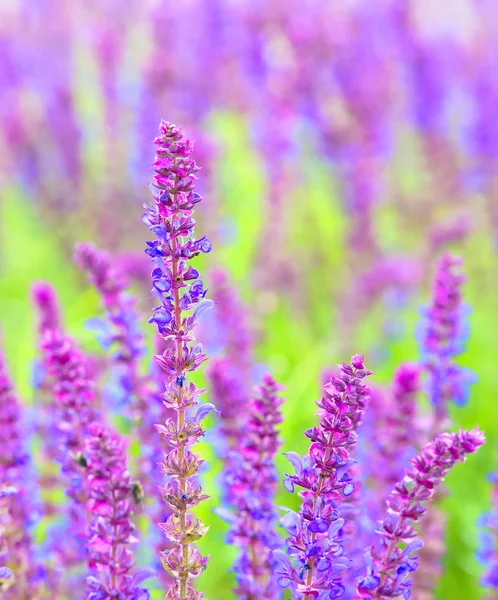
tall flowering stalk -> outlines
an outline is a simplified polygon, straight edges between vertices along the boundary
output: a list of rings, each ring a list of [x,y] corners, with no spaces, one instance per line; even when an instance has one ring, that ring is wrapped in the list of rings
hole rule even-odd
[[[96,423],[89,426],[89,435],[84,442],[85,482],[88,508],[93,516],[88,535],[88,566],[96,571],[97,577],[90,575],[87,579],[87,600],[111,600],[115,598],[126,600],[148,600],[149,595],[146,589],[139,587],[140,582],[151,574],[146,570],[139,570],[132,576],[133,563],[131,546],[138,542],[131,518],[134,511],[134,506],[140,499],[136,494],[137,484],[131,481],[127,466],[124,440],[114,432]]]
[[[492,508],[490,512],[481,518],[481,524],[486,528],[481,534],[481,545],[478,556],[481,561],[485,564],[485,572],[480,584],[487,589],[486,599],[492,600],[498,596],[498,492],[498,475],[492,472],[489,477],[492,484],[492,497],[491,495]]]
[[[277,393],[283,388],[277,384],[270,375],[265,375],[261,385],[256,388],[256,394],[250,401],[248,422],[238,448],[232,450],[234,471],[228,483],[231,490],[231,499],[235,506],[235,513],[221,513],[233,525],[226,541],[238,546],[239,552],[234,568],[237,578],[237,586],[234,591],[239,599],[250,600],[264,599],[273,600],[279,595],[279,589],[271,575],[273,560],[271,552],[281,547],[281,539],[275,529],[278,518],[274,497],[278,480],[274,460],[281,443],[278,437],[278,427],[282,420],[280,407],[284,400]]]
[[[433,438],[441,433],[448,424],[450,403],[465,404],[468,398],[470,385],[475,382],[475,375],[469,370],[458,365],[454,359],[464,351],[469,331],[467,321],[468,307],[463,303],[462,288],[465,278],[460,269],[462,262],[460,258],[445,254],[438,263],[435,277],[431,304],[425,309],[421,332],[420,349],[423,370],[426,376],[426,388],[433,411],[427,428],[429,432],[428,439]],[[421,536],[428,541],[420,553],[420,570],[414,574],[414,592],[423,600],[429,596],[441,572],[441,561],[444,550],[444,533],[446,526],[446,514],[436,506],[421,523]],[[433,503],[438,504],[445,493],[442,485]]]
[[[166,375],[164,405],[176,413],[176,419],[168,418],[164,425],[157,425],[157,430],[169,445],[169,450],[162,465],[163,473],[170,479],[164,489],[164,499],[172,513],[161,527],[175,547],[164,552],[162,558],[163,566],[175,578],[166,595],[166,600],[198,600],[204,596],[193,588],[193,581],[203,570],[208,560],[193,545],[208,529],[188,511],[206,497],[194,480],[203,461],[190,449],[205,432],[200,422],[213,407],[204,403],[194,414],[191,409],[197,404],[203,391],[187,380],[187,374],[197,369],[207,358],[200,345],[195,345],[192,333],[199,315],[213,304],[205,298],[206,292],[199,274],[188,262],[201,252],[208,253],[212,245],[205,236],[198,239],[194,237],[195,220],[191,217],[195,206],[202,198],[193,189],[198,168],[192,158],[193,144],[183,139],[182,130],[171,123],[161,121],[160,136],[154,141],[157,146],[154,183],[151,187],[155,203],[147,208],[142,220],[156,236],[157,240],[147,243],[146,253],[153,259],[153,293],[161,303],[154,309],[150,322],[156,323],[160,336],[174,342],[161,355],[154,357]]]
[[[391,402],[383,407],[383,423],[379,424],[382,430],[377,432],[378,442],[378,451],[380,455],[381,465],[375,475],[380,479],[377,484],[382,484],[386,489],[379,490],[383,496],[402,478],[410,452],[414,447],[418,449],[418,441],[421,435],[417,431],[417,396],[420,391],[420,367],[415,363],[404,362],[395,371],[391,394],[392,398]],[[413,456],[417,451],[413,451]]]
[[[451,434],[443,433],[424,447],[420,454],[412,460],[404,479],[396,485],[387,499],[387,507],[389,515],[380,525],[380,544],[373,546],[367,554],[367,574],[358,580],[357,587],[358,594],[362,598],[388,599],[401,597],[410,599],[412,583],[408,577],[419,567],[416,555],[424,543],[416,539],[417,533],[412,523],[417,522],[428,511],[424,505],[432,500],[438,487],[452,467],[459,461],[464,461],[467,454],[475,452],[485,441],[483,433],[475,429]]]
[[[434,421],[433,434],[437,435],[447,422],[449,405],[452,401],[459,405],[466,404],[470,385],[474,380],[473,373],[455,364],[455,357],[463,352],[468,335],[467,313],[468,309],[463,302],[461,290],[465,277],[458,270],[462,263],[461,259],[445,254],[438,264],[434,284],[432,301],[429,307],[425,309],[420,340],[420,350],[424,369],[427,374],[427,388],[428,396],[434,410]]]
[[[103,305],[108,317],[108,323],[99,322],[103,336],[102,342],[104,346],[112,349],[114,362],[119,368],[117,375],[120,404],[130,405],[139,412],[140,402],[144,395],[144,382],[140,375],[140,359],[145,353],[145,347],[142,333],[138,324],[138,317],[134,305],[134,299],[127,291],[129,282],[122,272],[112,264],[111,258],[107,252],[103,251],[88,243],[81,243],[76,246],[75,253],[75,260],[88,274],[90,283],[95,286],[101,296]]]
[[[15,581],[12,587],[1,596],[6,599],[29,600],[37,598],[40,582],[36,580],[36,571],[34,559],[34,551],[30,532],[34,509],[29,488],[29,456],[24,448],[25,436],[22,424],[21,407],[13,388],[2,353],[0,353],[0,483],[2,487],[0,491],[0,501],[4,503],[0,518],[1,558],[7,561],[6,567],[15,573]],[[9,572],[4,570],[5,590],[10,578]]]
[[[357,440],[355,431],[368,397],[369,389],[361,381],[372,372],[365,370],[363,355],[354,355],[350,365],[342,363],[339,377],[332,377],[324,388],[325,393],[318,405],[319,425],[305,431],[312,443],[307,456],[303,458],[292,452],[286,454],[295,469],[296,475],[287,475],[284,485],[288,491],[293,491],[296,485],[304,489],[299,493],[302,503],[299,514],[291,512],[284,518],[284,526],[290,535],[287,542],[293,562],[282,552],[276,551],[275,556],[281,563],[276,569],[279,585],[292,588],[293,596],[310,600],[317,596],[328,594],[328,598],[340,598],[345,592],[341,579],[349,565],[349,558],[344,556],[340,532],[346,522],[336,508],[354,492],[354,484],[347,470],[356,462],[350,457]]]
[[[52,451],[60,464],[67,483],[66,494],[70,500],[66,511],[71,535],[62,537],[54,536],[57,546],[56,551],[62,569],[78,566],[85,555],[86,529],[88,524],[88,515],[86,509],[86,494],[84,486],[84,466],[80,460],[84,442],[88,434],[90,424],[100,419],[94,405],[96,400],[93,383],[89,377],[83,357],[69,337],[56,330],[48,330],[41,343],[45,367],[50,378],[53,394],[56,400],[54,420],[55,424],[51,440]]]

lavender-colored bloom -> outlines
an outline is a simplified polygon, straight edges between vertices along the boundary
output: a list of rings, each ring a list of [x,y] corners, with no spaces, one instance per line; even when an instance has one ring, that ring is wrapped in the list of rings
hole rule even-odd
[[[38,331],[41,338],[47,330],[55,330],[60,328],[60,309],[57,295],[53,287],[48,283],[44,281],[38,281],[32,285],[31,290],[33,301],[37,309],[38,323]]]
[[[147,207],[142,219],[158,239],[147,243],[146,253],[153,259],[153,293],[161,303],[155,308],[150,322],[156,323],[160,336],[172,342],[163,354],[155,357],[158,364],[166,374],[166,389],[163,395],[164,405],[176,413],[176,419],[168,418],[164,425],[155,425],[158,431],[168,444],[169,450],[162,465],[163,472],[170,480],[164,489],[163,498],[172,513],[161,527],[175,547],[164,552],[161,557],[164,567],[175,579],[166,596],[167,600],[198,600],[204,596],[193,588],[192,580],[200,574],[207,561],[192,544],[207,532],[202,522],[188,511],[207,497],[193,481],[202,462],[190,449],[204,433],[202,425],[191,412],[203,391],[187,380],[187,373],[195,370],[207,359],[200,345],[194,345],[192,332],[201,313],[212,306],[212,302],[205,299],[206,292],[197,270],[187,263],[201,252],[208,253],[212,248],[206,236],[196,239],[193,234],[195,223],[191,213],[201,198],[194,190],[195,175],[199,169],[191,157],[193,149],[192,143],[184,140],[181,129],[162,120],[160,127],[160,136],[154,141],[158,147],[154,166],[156,172],[152,189],[154,204]]]
[[[101,341],[104,346],[113,349],[113,359],[118,368],[116,375],[119,390],[118,394],[121,404],[136,406],[144,394],[143,382],[139,374],[139,361],[145,352],[143,336],[138,324],[138,317],[135,310],[133,297],[126,291],[129,285],[128,281],[118,268],[114,267],[108,253],[98,249],[88,242],[76,245],[75,260],[88,273],[90,283],[95,286],[101,296],[109,323],[99,322],[103,335]]]
[[[111,600],[115,598],[126,600],[148,600],[149,596],[147,590],[139,587],[132,574],[133,563],[131,546],[139,541],[135,536],[135,528],[131,520],[134,510],[134,505],[142,500],[136,494],[139,484],[131,481],[127,466],[127,460],[124,441],[114,431],[93,423],[89,428],[89,437],[85,440],[83,454],[86,465],[85,472],[85,485],[88,509],[93,516],[89,529],[87,546],[89,551],[88,562],[90,569],[95,569],[96,575],[87,577],[87,600]]]
[[[24,446],[25,433],[23,433],[21,407],[13,389],[2,354],[0,352],[0,481],[2,485],[0,492],[0,501],[5,505],[0,515],[0,560],[5,559],[15,572],[16,578],[12,587],[1,596],[6,599],[27,600],[36,596],[38,586],[31,535],[30,533],[33,507],[29,485],[29,458]],[[3,576],[5,583],[2,591],[6,590],[10,577],[6,570]]]
[[[411,597],[411,587],[410,574],[417,569],[418,563],[416,555],[424,543],[416,539],[417,533],[412,523],[417,521],[426,514],[427,509],[424,505],[432,500],[438,487],[452,467],[459,461],[464,461],[467,454],[475,452],[485,441],[483,433],[475,429],[471,431],[460,431],[454,434],[443,433],[424,447],[420,454],[411,461],[412,466],[406,470],[405,478],[396,485],[387,499],[387,508],[389,515],[379,526],[380,543],[373,546],[366,552],[367,574],[357,581],[357,591],[360,597],[383,599],[402,597],[407,600]]]
[[[274,529],[279,518],[274,501],[274,497],[278,479],[274,463],[274,458],[280,446],[278,435],[278,427],[282,420],[280,407],[284,400],[277,395],[281,388],[270,375],[265,375],[261,385],[256,388],[256,396],[250,400],[249,419],[240,437],[238,447],[232,451],[232,473],[227,483],[230,487],[230,498],[235,507],[235,514],[230,513],[228,521],[233,524],[227,540],[238,547],[239,554],[234,567],[237,579],[237,586],[234,591],[240,599],[251,600],[255,598],[274,600],[279,593],[274,581],[270,576],[272,565],[271,552],[281,547],[281,539]]]
[[[349,558],[344,556],[340,532],[345,522],[337,508],[354,492],[354,483],[348,471],[355,461],[350,457],[357,440],[355,432],[366,404],[369,392],[368,387],[362,384],[362,379],[372,373],[364,369],[363,356],[355,354],[352,358],[352,365],[340,364],[340,376],[331,378],[324,388],[325,394],[318,404],[319,426],[307,430],[306,434],[312,442],[307,456],[303,459],[295,453],[287,453],[287,457],[294,467],[296,475],[287,475],[284,484],[289,491],[293,491],[296,485],[304,489],[298,494],[303,501],[298,515],[290,511],[282,523],[290,535],[287,542],[293,562],[277,551],[274,556],[281,561],[276,570],[279,584],[283,587],[291,587],[294,596],[308,600],[317,596],[325,598],[339,598],[345,593],[341,578],[349,566]]]
[[[52,392],[56,400],[54,419],[55,424],[50,439],[51,452],[62,466],[62,472],[67,482],[66,494],[70,499],[68,513],[70,535],[65,535],[57,549],[61,566],[65,568],[78,565],[85,555],[86,528],[88,524],[88,516],[85,509],[86,495],[83,483],[83,464],[81,458],[84,440],[87,436],[90,424],[100,419],[95,407],[95,395],[93,383],[89,378],[83,357],[71,339],[60,332],[48,330],[41,343],[45,367],[50,377]]]
[[[488,476],[493,486],[491,496],[492,508],[490,512],[482,517],[480,521],[480,525],[486,528],[481,534],[481,544],[479,549],[478,558],[485,566],[485,573],[481,581],[482,586],[491,590],[498,590],[498,546],[497,542],[498,532],[498,474],[492,473]]]
[[[435,279],[431,305],[425,310],[420,338],[420,348],[424,369],[428,376],[428,393],[429,399],[434,408],[434,434],[439,433],[448,415],[448,405],[452,401],[459,405],[465,404],[468,397],[470,384],[474,383],[475,377],[470,371],[457,365],[453,359],[463,352],[468,335],[467,315],[468,309],[462,301],[461,288],[465,277],[457,271],[462,261],[446,253],[439,262]]]
[[[376,474],[383,479],[379,484],[385,485],[386,489],[382,489],[382,495],[386,493],[402,478],[410,451],[418,447],[420,436],[417,432],[417,395],[420,390],[420,367],[415,363],[405,362],[395,370],[392,391],[392,400],[384,407],[383,421],[380,425],[381,429],[378,433],[378,450],[382,464]]]

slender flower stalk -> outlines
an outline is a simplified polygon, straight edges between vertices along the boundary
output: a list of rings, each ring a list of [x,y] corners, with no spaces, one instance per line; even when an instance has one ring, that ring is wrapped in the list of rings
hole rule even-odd
[[[114,432],[97,424],[91,424],[89,428],[89,437],[84,441],[83,460],[85,464],[85,484],[88,508],[93,517],[89,528],[88,543],[88,564],[90,569],[96,569],[96,576],[90,575],[87,579],[87,600],[111,600],[115,598],[126,600],[149,600],[149,595],[146,589],[139,587],[139,583],[152,574],[149,570],[140,569],[132,576],[133,562],[131,546],[139,541],[135,536],[135,528],[131,520],[135,504],[141,502],[140,485],[136,482],[132,482],[128,471],[124,440]]]
[[[157,325],[159,333],[164,339],[174,341],[162,354],[154,358],[166,375],[164,405],[176,413],[176,419],[168,418],[164,425],[155,425],[158,431],[168,444],[169,450],[162,465],[163,473],[170,479],[164,489],[164,499],[172,513],[161,527],[170,541],[174,543],[174,548],[165,551],[162,556],[163,565],[175,580],[166,595],[166,600],[198,600],[204,596],[193,588],[193,581],[204,569],[208,560],[192,544],[204,535],[208,528],[188,511],[205,498],[201,487],[193,482],[203,461],[190,449],[205,432],[200,422],[214,407],[208,404],[201,405],[194,414],[191,409],[199,403],[198,397],[204,392],[187,380],[187,373],[194,371],[207,359],[200,345],[194,345],[193,330],[201,313],[212,306],[212,301],[204,300],[206,293],[198,271],[187,263],[201,252],[208,253],[212,245],[205,236],[196,240],[193,234],[195,223],[191,213],[201,198],[193,189],[198,168],[192,158],[193,144],[183,139],[181,128],[163,121],[160,126],[160,136],[154,141],[157,146],[154,184],[150,186],[154,199],[153,206],[147,206],[142,220],[156,236],[157,240],[147,243],[146,253],[152,258],[154,268],[152,272],[153,286],[152,292],[161,302],[154,310],[150,321]]]
[[[88,524],[88,515],[86,509],[86,495],[84,487],[84,472],[81,456],[84,441],[88,434],[89,425],[100,418],[94,406],[96,400],[93,383],[88,376],[83,357],[71,339],[60,332],[49,330],[45,335],[41,344],[45,366],[50,377],[52,392],[56,400],[54,420],[56,424],[52,433],[51,443],[53,452],[62,468],[62,473],[67,482],[66,494],[70,500],[68,509],[69,530],[71,534],[59,539],[57,551],[61,568],[67,569],[78,565],[85,556],[86,529]]]
[[[12,568],[16,578],[11,588],[1,596],[6,599],[29,600],[36,599],[40,582],[36,580],[36,570],[32,540],[30,533],[34,508],[29,487],[29,457],[24,446],[25,432],[23,431],[21,407],[9,377],[3,356],[0,352],[0,482],[2,486],[0,500],[4,504],[0,520],[0,558],[4,558],[9,564],[4,567]],[[3,577],[5,591],[10,579],[9,573],[4,570]]]
[[[463,352],[468,335],[467,315],[468,309],[462,299],[461,288],[465,279],[458,269],[462,263],[461,259],[445,254],[439,262],[435,278],[431,305],[425,310],[420,339],[420,349],[424,370],[427,375],[427,386],[428,396],[434,410],[434,418],[433,435],[438,435],[444,427],[448,418],[448,409],[451,401],[459,405],[465,404],[468,398],[470,384],[476,379],[470,371],[455,364],[455,357]]]
[[[481,546],[479,550],[478,557],[485,566],[485,572],[480,584],[487,589],[486,600],[493,600],[498,597],[498,495],[498,475],[495,473],[490,473],[489,478],[493,486],[491,496],[492,508],[490,512],[481,518],[481,525],[486,528],[481,534]]]
[[[127,291],[129,282],[122,272],[113,265],[110,255],[88,243],[81,243],[76,246],[75,253],[75,260],[88,274],[90,283],[95,286],[101,296],[103,305],[107,314],[108,322],[101,320],[94,324],[100,326],[103,346],[112,349],[114,362],[118,368],[116,375],[118,386],[119,405],[131,405],[136,411],[144,394],[144,382],[140,374],[140,359],[145,353],[145,346],[143,336],[138,324],[138,316],[135,309],[135,302],[133,298]]]
[[[461,431],[453,434],[443,433],[424,447],[420,454],[411,461],[412,466],[406,470],[405,478],[396,485],[387,499],[387,508],[389,515],[380,525],[380,543],[371,547],[366,556],[367,562],[367,574],[357,581],[357,592],[361,598],[385,599],[402,597],[406,599],[410,597],[412,583],[408,577],[418,568],[418,559],[415,555],[424,543],[417,539],[417,533],[413,524],[426,514],[427,509],[424,505],[432,500],[437,489],[453,466],[459,461],[464,461],[467,454],[475,452],[485,441],[483,433],[475,429],[471,431]]]
[[[38,332],[41,338],[49,330],[56,330],[60,328],[61,324],[61,320],[59,303],[56,291],[50,284],[44,281],[37,281],[32,286],[31,290],[33,301],[37,310],[38,324]]]
[[[340,598],[345,592],[341,579],[349,565],[349,558],[344,556],[340,532],[345,522],[337,507],[353,493],[355,486],[348,470],[354,463],[351,454],[357,441],[355,430],[359,422],[369,394],[369,388],[362,384],[362,380],[372,372],[365,370],[363,355],[354,355],[350,365],[343,363],[340,367],[340,376],[331,378],[324,388],[325,393],[318,405],[319,425],[307,430],[306,434],[312,442],[308,454],[304,459],[292,451],[286,454],[295,469],[296,475],[288,475],[284,483],[287,490],[292,492],[296,485],[304,489],[299,493],[302,503],[299,514],[289,512],[282,523],[290,535],[287,543],[295,564],[282,552],[277,551],[273,554],[281,563],[276,570],[281,587],[291,587],[294,597],[308,600],[327,593],[329,599]]]
[[[249,419],[237,449],[232,450],[234,470],[228,483],[231,490],[231,499],[235,506],[235,514],[222,510],[219,514],[231,523],[232,527],[226,540],[238,547],[239,553],[234,568],[237,578],[236,596],[242,600],[275,600],[279,595],[279,589],[271,575],[273,563],[272,551],[281,547],[282,541],[275,529],[278,518],[274,497],[278,481],[274,460],[281,443],[278,437],[278,427],[282,420],[282,415],[280,410],[283,400],[277,393],[283,388],[277,384],[270,375],[265,375],[261,385],[256,388],[256,395],[251,399],[249,409]]]
[[[378,482],[383,498],[402,477],[407,464],[410,452],[414,448],[419,448],[417,442],[421,437],[416,430],[417,426],[417,396],[420,390],[420,367],[415,363],[404,362],[395,370],[392,388],[392,401],[384,407],[383,422],[380,426],[382,430],[378,432],[378,449],[382,465],[376,474],[382,480]],[[414,450],[412,456],[416,454]]]

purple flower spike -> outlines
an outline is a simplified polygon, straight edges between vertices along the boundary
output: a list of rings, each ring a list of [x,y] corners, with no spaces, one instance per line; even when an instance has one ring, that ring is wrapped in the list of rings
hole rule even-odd
[[[85,555],[86,530],[89,516],[85,510],[86,500],[83,475],[85,466],[80,459],[84,441],[88,434],[90,424],[100,419],[95,406],[95,398],[94,385],[88,374],[83,357],[71,339],[60,332],[48,330],[41,343],[44,363],[49,376],[53,395],[56,401],[53,408],[55,413],[53,418],[57,425],[51,432],[48,451],[62,467],[62,473],[67,482],[66,495],[71,499],[68,508],[69,530],[70,534],[54,541],[57,545],[56,551],[61,568],[67,568],[79,564]]]
[[[0,353],[0,525],[0,566],[5,561],[15,572],[15,581],[12,577],[12,572],[3,565],[0,577],[0,595],[7,600],[14,600],[18,598],[36,598],[39,592],[34,559],[34,551],[30,534],[33,505],[31,500],[32,492],[29,488],[29,457],[24,448],[25,433],[22,426],[21,407],[9,378],[2,354]]]
[[[48,283],[44,281],[39,281],[32,285],[31,292],[33,301],[37,308],[38,318],[38,325],[39,335],[42,337],[47,330],[55,330],[60,328],[60,310],[57,295],[53,287]]]
[[[153,295],[161,302],[154,310],[150,321],[156,324],[159,333],[166,341],[166,351],[155,358],[159,366],[166,374],[165,391],[162,396],[165,407],[176,413],[176,418],[167,418],[165,424],[156,428],[170,448],[161,466],[163,473],[170,479],[163,490],[163,498],[171,512],[165,523],[159,524],[173,547],[161,553],[161,561],[174,580],[166,595],[166,600],[199,600],[204,596],[193,588],[193,581],[205,568],[208,558],[202,557],[193,544],[207,531],[202,522],[188,511],[207,497],[194,481],[202,461],[190,449],[204,433],[204,429],[189,409],[197,405],[203,390],[198,390],[187,378],[187,373],[196,370],[207,358],[200,345],[195,344],[192,331],[197,324],[197,316],[210,305],[204,303],[197,313],[196,308],[205,300],[206,292],[198,271],[187,264],[200,253],[210,251],[211,245],[205,237],[196,240],[194,236],[195,223],[192,214],[196,204],[203,199],[193,190],[198,168],[192,158],[193,144],[183,139],[181,128],[162,120],[160,126],[160,136],[153,142],[157,145],[154,183],[151,187],[154,203],[147,207],[142,220],[159,239],[147,243],[146,253],[152,258]]]
[[[256,388],[256,395],[249,403],[249,419],[239,445],[232,461],[234,471],[230,480],[231,498],[236,510],[233,524],[227,540],[238,547],[239,553],[234,568],[237,579],[236,593],[238,598],[248,600],[256,598],[272,600],[278,597],[279,589],[270,575],[274,561],[271,552],[281,547],[281,538],[275,531],[278,515],[274,500],[278,479],[274,464],[274,460],[281,443],[278,437],[278,427],[282,420],[280,408],[284,400],[277,394],[282,388],[269,375],[265,375],[261,385]]]
[[[126,600],[148,600],[149,596],[147,591],[137,585],[151,574],[147,572],[142,578],[131,573],[133,566],[131,546],[139,541],[135,536],[135,528],[131,520],[136,502],[140,500],[134,491],[138,484],[132,482],[128,471],[124,442],[115,432],[93,423],[89,428],[89,437],[85,440],[83,455],[86,463],[85,476],[85,484],[88,510],[94,516],[90,525],[87,545],[89,553],[87,562],[91,570],[95,569],[96,575],[87,578],[87,600],[111,600],[115,598]]]
[[[432,500],[438,487],[452,467],[459,461],[464,461],[467,454],[475,452],[485,441],[483,433],[475,429],[471,431],[462,430],[454,434],[443,433],[424,447],[420,454],[411,461],[412,466],[406,470],[405,478],[396,485],[387,499],[387,508],[389,515],[380,525],[380,543],[371,547],[366,556],[367,562],[367,575],[357,580],[357,592],[361,598],[385,599],[402,597],[406,599],[410,598],[412,582],[410,576],[418,567],[417,554],[423,544],[416,539],[417,533],[411,523],[419,521],[428,511],[424,505]]]
[[[287,541],[290,555],[294,558],[294,565],[281,561],[274,571],[281,587],[290,587],[294,593],[307,600],[319,597],[332,599],[342,597],[344,593],[342,578],[349,565],[349,558],[344,556],[340,532],[345,522],[340,513],[340,506],[354,490],[354,483],[347,470],[355,463],[350,456],[357,442],[356,431],[369,395],[369,388],[361,383],[371,372],[364,369],[363,355],[352,356],[352,365],[344,364],[339,366],[340,372],[339,377],[332,377],[324,387],[324,395],[318,405],[319,425],[305,432],[312,442],[307,455],[302,461],[292,452],[289,457],[296,470],[296,475],[286,475],[288,491],[295,486],[303,488],[299,495],[302,501],[301,509],[295,518],[286,517],[283,524],[290,536]]]
[[[139,325],[133,297],[127,293],[129,282],[117,267],[113,266],[111,258],[107,252],[98,249],[91,244],[83,243],[77,245],[75,251],[75,261],[88,273],[90,283],[95,286],[101,296],[103,305],[107,315],[110,327],[100,326],[104,331],[104,336],[101,342],[104,347],[110,347],[113,353],[113,359],[118,369],[116,379],[119,383],[119,404],[131,405],[140,412],[140,398],[147,393],[143,388],[143,382],[139,374],[139,360],[145,353],[145,345]]]
[[[465,278],[458,270],[463,261],[446,253],[439,262],[434,283],[432,303],[424,312],[424,317],[420,339],[421,352],[424,368],[428,375],[428,393],[429,399],[434,408],[434,436],[441,432],[447,419],[449,402],[454,402],[458,405],[466,404],[470,385],[475,382],[475,377],[470,371],[455,364],[454,358],[463,352],[468,335],[467,314],[468,310],[462,300],[461,289]]]

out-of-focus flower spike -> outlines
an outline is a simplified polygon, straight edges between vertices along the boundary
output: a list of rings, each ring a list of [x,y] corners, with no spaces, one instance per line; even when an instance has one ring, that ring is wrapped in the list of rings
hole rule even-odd
[[[278,427],[282,420],[280,407],[284,400],[277,393],[282,389],[270,375],[265,375],[261,385],[256,388],[255,395],[250,401],[248,411],[248,420],[239,440],[239,446],[232,450],[231,471],[230,479],[227,483],[231,489],[230,499],[235,509],[231,516],[231,529],[226,540],[238,547],[238,556],[234,565],[237,581],[235,592],[238,598],[248,600],[255,598],[273,600],[279,596],[279,588],[271,574],[274,563],[272,552],[280,548],[282,544],[282,540],[275,530],[278,519],[274,496],[278,481],[274,460],[280,444],[278,437]]]
[[[86,464],[84,474],[87,503],[92,519],[89,529],[87,562],[92,574],[87,579],[87,600],[95,600],[99,598],[125,598],[146,600],[150,597],[146,589],[139,587],[139,583],[132,573],[134,562],[131,548],[138,540],[135,535],[135,528],[131,520],[135,505],[141,502],[135,491],[137,483],[132,481],[128,469],[124,440],[114,432],[97,424],[92,424],[89,428],[82,453]]]
[[[12,571],[4,565],[0,574],[0,590],[5,600],[26,600],[37,597],[40,592],[42,582],[37,576],[39,570],[36,565],[31,531],[35,509],[32,499],[34,494],[30,488],[29,457],[25,448],[25,433],[23,429],[21,406],[13,388],[2,352],[0,351],[0,518],[0,564],[5,561],[15,574],[15,579],[12,579]]]

